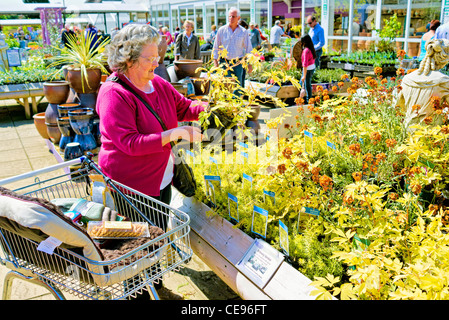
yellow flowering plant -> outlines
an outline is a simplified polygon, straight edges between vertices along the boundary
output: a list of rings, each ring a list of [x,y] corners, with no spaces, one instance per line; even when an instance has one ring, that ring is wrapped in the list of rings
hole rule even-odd
[[[216,189],[215,202],[211,214],[219,214],[229,220],[227,196],[229,192],[238,198],[240,219],[235,226],[252,235],[252,209],[255,204],[269,211],[265,239],[281,251],[278,221],[283,221],[289,231],[289,262],[313,280],[314,292],[319,300],[335,297],[342,299],[448,299],[447,276],[449,270],[447,226],[449,222],[448,164],[449,150],[447,142],[449,131],[446,118],[442,125],[434,125],[432,118],[409,135],[403,127],[404,113],[395,107],[395,97],[400,88],[400,76],[387,79],[382,78],[380,69],[376,76],[364,79],[352,78],[347,97],[335,96],[343,86],[338,85],[332,90],[320,89],[308,106],[298,98],[298,111],[302,110],[295,126],[288,126],[291,136],[277,140],[272,135],[266,143],[233,152],[217,152],[218,164],[207,162],[208,154],[194,166],[195,177],[211,174],[222,176],[222,187]],[[206,193],[206,182],[199,180],[198,198],[207,203],[211,199]],[[267,127],[273,131],[283,126],[283,118],[267,121]],[[263,192],[267,189],[275,193],[275,203],[269,202]],[[269,157],[262,157],[270,150],[276,154],[276,161]],[[252,176],[252,185],[245,184],[244,174]],[[242,151],[251,156],[247,159],[240,157]]]

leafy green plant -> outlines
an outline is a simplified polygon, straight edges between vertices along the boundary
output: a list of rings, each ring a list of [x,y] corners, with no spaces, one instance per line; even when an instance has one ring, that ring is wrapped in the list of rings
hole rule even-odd
[[[60,56],[55,56],[51,58],[52,62],[49,67],[61,65],[66,65],[67,68],[77,69],[81,69],[81,75],[88,84],[87,69],[101,69],[102,72],[108,74],[108,72],[105,67],[102,53],[110,41],[109,39],[105,40],[98,39],[95,43],[94,33],[88,33],[87,39],[84,35],[84,33],[78,33],[75,35],[68,35],[68,48],[54,48],[60,51]],[[82,84],[84,91],[84,80]]]
[[[377,49],[381,52],[390,51],[394,51],[394,39],[400,35],[401,28],[401,24],[398,19],[396,13],[387,20],[384,20],[384,26],[380,29],[375,29],[381,39],[377,43]]]

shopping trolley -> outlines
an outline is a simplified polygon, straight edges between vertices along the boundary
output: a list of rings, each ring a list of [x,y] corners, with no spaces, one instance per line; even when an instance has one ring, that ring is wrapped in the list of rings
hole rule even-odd
[[[161,281],[163,275],[169,272],[179,270],[192,255],[189,238],[190,220],[187,214],[111,179],[105,176],[92,160],[92,155],[90,155],[42,169],[0,181],[0,185],[22,195],[45,199],[49,201],[60,198],[80,198],[92,201],[92,186],[89,176],[93,174],[101,174],[106,184],[115,195],[115,208],[120,215],[125,216],[132,222],[145,222],[149,225],[159,226],[165,223],[163,234],[149,241],[116,259],[105,261],[98,261],[87,258],[81,253],[62,247],[56,247],[51,255],[38,249],[39,243],[0,226],[0,263],[10,269],[4,280],[3,299],[10,299],[13,279],[18,278],[45,287],[58,300],[65,299],[63,291],[82,299],[107,300],[126,299],[139,295],[146,289],[154,300],[159,299],[153,284]],[[17,185],[22,181],[28,180],[34,176],[34,181],[27,185]],[[47,174],[46,180],[40,180],[39,176]],[[7,188],[12,184],[16,184],[16,189]],[[61,169],[65,170],[62,174],[57,171]]]

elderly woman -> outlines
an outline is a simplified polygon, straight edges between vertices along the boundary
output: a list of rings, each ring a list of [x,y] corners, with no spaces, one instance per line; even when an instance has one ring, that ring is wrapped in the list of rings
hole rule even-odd
[[[167,131],[163,130],[157,119],[137,97],[116,81],[106,81],[99,90],[96,107],[100,120],[100,128],[102,145],[99,154],[99,165],[107,176],[134,189],[168,204],[171,198],[171,186],[175,161],[170,142],[177,140],[181,137],[191,142],[200,141],[202,137],[199,128],[188,126],[178,127],[178,121],[195,121],[204,109],[200,102],[193,102],[182,95],[167,81],[153,73],[158,65],[158,46],[160,36],[154,27],[144,24],[129,24],[116,34],[109,46],[108,63],[113,73],[108,80],[116,77],[127,84],[145,100],[149,103],[165,124]]]
[[[449,110],[437,110],[434,107],[434,100],[436,96],[442,106],[443,102],[449,102],[449,77],[439,71],[449,62],[449,40],[438,39],[428,40],[425,48],[426,54],[420,65],[419,69],[412,72],[404,77],[401,84],[402,88],[398,97],[397,104],[405,113],[405,126],[410,133],[415,130],[410,127],[416,124],[423,124],[426,120],[431,118],[434,125],[442,124],[444,116]]]
[[[200,49],[199,40],[197,36],[193,34],[194,24],[191,20],[186,20],[183,26],[185,31],[177,36],[175,41],[174,52],[175,60],[189,59],[190,60],[200,60]]]

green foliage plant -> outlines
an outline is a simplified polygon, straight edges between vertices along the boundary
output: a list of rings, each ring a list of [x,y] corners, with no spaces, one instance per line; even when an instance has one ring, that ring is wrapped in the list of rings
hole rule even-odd
[[[75,35],[68,35],[68,48],[63,48],[53,47],[59,51],[60,55],[52,57],[50,67],[54,67],[60,65],[66,65],[64,67],[81,71],[81,75],[85,80],[88,85],[87,70],[90,69],[99,69],[104,73],[109,74],[104,65],[103,52],[110,41],[109,39],[105,40],[100,39],[96,40],[98,45],[94,45],[94,34],[88,33],[87,39],[81,31]],[[82,84],[84,91],[84,80]]]

